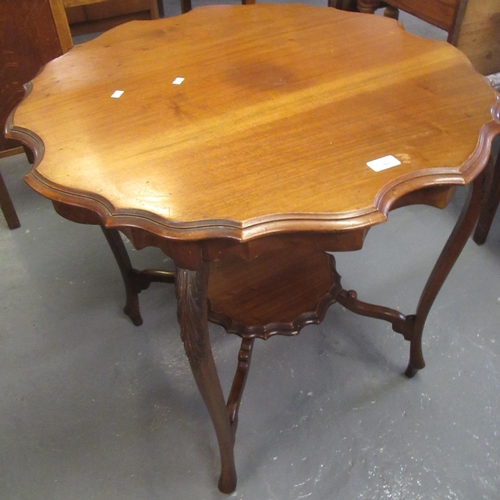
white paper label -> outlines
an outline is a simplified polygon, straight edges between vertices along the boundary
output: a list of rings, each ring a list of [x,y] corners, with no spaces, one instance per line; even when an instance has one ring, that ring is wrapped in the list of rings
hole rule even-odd
[[[111,98],[113,98],[117,99],[121,97],[124,92],[125,91],[120,90],[115,90],[111,96]]]
[[[398,159],[391,155],[388,155],[378,159],[367,162],[367,166],[373,170],[379,172],[399,165],[402,163]]]
[[[182,77],[176,77],[172,83],[172,84],[177,85],[181,85],[184,80],[184,78]]]

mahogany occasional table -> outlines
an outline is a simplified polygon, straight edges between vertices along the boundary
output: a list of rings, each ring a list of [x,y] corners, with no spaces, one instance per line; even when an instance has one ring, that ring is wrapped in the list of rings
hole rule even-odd
[[[500,131],[500,98],[455,47],[406,34],[394,20],[296,4],[204,7],[175,18],[130,23],[114,29],[51,62],[27,89],[27,97],[8,121],[8,135],[25,143],[35,152],[35,165],[25,179],[32,188],[51,200],[58,213],[72,221],[101,225],[117,259],[127,288],[126,312],[137,325],[141,323],[137,295],[154,280],[175,281],[181,337],[197,384],[211,416],[219,444],[222,469],[218,488],[227,494],[236,488],[236,474],[233,453],[238,412],[254,340],[278,334],[294,335],[306,324],[321,322],[329,306],[336,302],[356,313],[385,320],[410,343],[409,378],[424,366],[421,348],[421,334],[432,303],[476,223],[482,193],[483,171],[488,162],[492,140]],[[343,290],[330,252],[359,250],[369,229],[386,221],[391,209],[416,203],[445,207],[457,186],[472,184],[463,212],[428,280],[414,315],[360,301],[354,291]],[[214,363],[207,328],[208,319],[243,337],[237,372],[226,405]],[[176,273],[132,269],[119,232],[124,233],[138,249],[154,245],[174,260]]]

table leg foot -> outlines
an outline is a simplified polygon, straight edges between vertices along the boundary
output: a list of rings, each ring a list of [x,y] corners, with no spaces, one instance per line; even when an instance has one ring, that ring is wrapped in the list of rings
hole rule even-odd
[[[219,483],[220,492],[229,493],[235,490],[237,480],[234,459],[234,436],[229,413],[224,398],[212,353],[208,330],[208,308],[207,301],[208,275],[209,267],[204,262],[198,270],[189,270],[177,268],[175,280],[178,304],[178,319],[181,331],[181,336],[194,378],[211,418],[218,441],[221,463],[221,473]]]
[[[408,378],[413,378],[416,374],[421,368],[416,368],[410,363],[409,363],[406,370],[405,371],[405,376]]]
[[[222,472],[221,473],[218,484],[218,488],[222,493],[229,494],[234,492],[237,486],[237,482],[236,473],[233,475],[228,475],[224,476]]]
[[[414,334],[414,338],[410,342],[410,357],[408,365],[405,374],[408,378],[413,378],[417,372],[425,367],[425,362],[423,357],[421,341],[422,335],[421,333],[418,335]]]
[[[137,295],[134,297],[127,297],[126,304],[123,309],[123,311],[130,319],[135,326],[139,326],[143,324],[143,319],[140,313],[140,309],[139,304],[138,297]]]

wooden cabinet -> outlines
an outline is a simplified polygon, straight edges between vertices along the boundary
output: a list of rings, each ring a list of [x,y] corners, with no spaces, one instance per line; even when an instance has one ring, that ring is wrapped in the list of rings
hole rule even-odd
[[[397,9],[400,9],[443,29],[448,32],[448,41],[459,48],[471,61],[477,70],[485,75],[500,72],[500,0],[386,0],[382,2],[388,6],[386,15],[397,18]],[[357,4],[360,11],[371,13],[383,3],[378,0],[358,0]]]

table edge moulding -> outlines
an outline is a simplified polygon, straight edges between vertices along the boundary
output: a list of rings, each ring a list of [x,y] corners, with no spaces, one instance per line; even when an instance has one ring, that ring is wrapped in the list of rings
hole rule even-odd
[[[337,302],[355,313],[389,322],[411,345],[406,376],[412,377],[425,366],[421,344],[422,331],[432,304],[472,232],[478,218],[485,180],[493,171],[487,167],[493,139],[500,134],[500,97],[453,46],[408,35],[392,20],[320,7],[258,4],[250,6],[219,6],[198,8],[180,17],[122,25],[51,63],[26,89],[26,98],[8,119],[6,134],[33,150],[35,162],[25,181],[52,202],[57,213],[73,222],[100,225],[118,264],[126,290],[125,312],[137,326],[142,323],[138,295],[153,282],[175,283],[181,337],[195,379],[214,426],[221,458],[220,490],[230,494],[236,487],[234,448],[239,409],[255,339],[298,334],[304,326],[322,321],[329,306]],[[360,300],[354,290],[343,289],[332,252],[360,250],[370,228],[387,220],[390,210],[415,203],[445,208],[458,186],[470,185],[462,212],[425,285],[414,314],[405,315],[394,309]],[[160,94],[153,84],[145,85],[131,60],[135,49],[115,53],[131,32],[145,62],[164,43],[169,43],[169,54],[182,54],[183,85],[174,89],[164,77]],[[226,402],[211,351],[208,320],[241,337],[237,370]],[[155,245],[174,261],[175,271],[133,268],[121,235],[125,235],[137,249]],[[345,30],[358,45],[369,44],[384,52],[366,60],[366,67],[334,65],[346,47],[336,48],[331,41]],[[364,162],[358,167],[350,163],[371,153],[363,148],[400,147],[404,140],[412,154],[392,150],[400,167],[374,175]],[[114,54],[115,70],[132,76],[120,105],[96,98],[95,93],[118,89],[120,81],[94,61],[104,54]],[[104,125],[108,110],[127,108],[129,101],[143,109],[148,120],[130,115],[130,123],[114,116],[118,144],[92,129]],[[68,101],[48,119],[44,109],[59,93]],[[86,89],[77,73],[79,57],[88,62],[85,84],[98,90]],[[365,29],[398,41],[387,44],[365,35]],[[211,61],[204,69],[205,82],[193,77],[205,57]],[[168,116],[160,135],[148,124],[163,117]],[[146,100],[166,98],[161,114]],[[392,86],[412,85],[402,99]],[[355,46],[350,55],[356,63],[366,59]],[[175,56],[154,65],[159,75]],[[316,41],[317,62],[307,53]],[[141,182],[151,173],[159,184]],[[88,115],[89,125],[72,108]],[[213,28],[226,40],[213,39]],[[128,162],[139,157],[141,169]],[[382,121],[393,113],[396,123]],[[157,184],[165,190],[153,197]],[[101,73],[113,83],[97,80]],[[58,67],[68,70],[58,79]],[[204,105],[216,96],[214,107]],[[87,164],[84,155],[95,152]]]
[[[443,208],[443,199],[446,206],[449,200],[437,193],[434,184],[438,183],[440,187],[447,186],[467,185],[480,173],[488,161],[493,138],[498,134],[496,121],[500,123],[500,97],[498,93],[491,107],[492,122],[485,124],[480,132],[477,147],[471,156],[458,168],[453,171],[446,167],[412,173],[398,178],[385,185],[378,193],[371,208],[339,214],[311,213],[275,214],[253,218],[241,222],[233,220],[199,220],[192,222],[180,222],[164,219],[150,212],[133,209],[117,209],[105,198],[97,194],[73,189],[70,193],[62,186],[49,180],[37,172],[36,168],[42,161],[45,150],[43,141],[34,131],[14,125],[15,109],[6,122],[6,136],[21,142],[33,152],[35,160],[32,168],[25,178],[26,182],[34,189],[44,196],[58,202],[74,207],[77,212],[79,207],[97,215],[86,215],[97,223],[97,219],[107,227],[116,227],[141,228],[153,235],[174,240],[193,241],[224,238],[242,243],[279,233],[354,230],[366,228],[386,221],[390,210],[409,204],[425,203]],[[34,83],[30,82],[25,85],[25,98],[29,96]],[[430,191],[435,191],[437,195],[434,201],[428,195]],[[422,200],[417,200],[417,192],[423,192]]]

